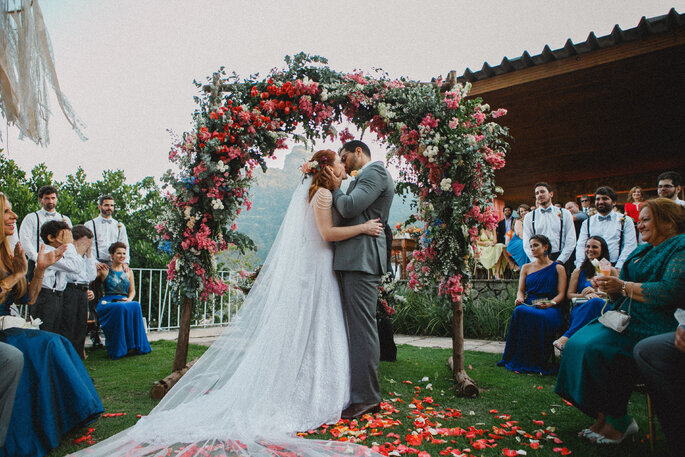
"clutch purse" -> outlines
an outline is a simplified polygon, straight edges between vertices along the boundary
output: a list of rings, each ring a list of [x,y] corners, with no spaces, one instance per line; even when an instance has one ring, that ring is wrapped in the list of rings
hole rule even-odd
[[[632,287],[629,302],[629,307],[628,312],[621,310],[612,310],[605,312],[603,307],[602,313],[598,319],[599,322],[606,327],[615,331],[618,333],[622,333],[628,326],[631,318],[630,313],[632,302]],[[608,302],[608,300],[604,306],[605,308]]]

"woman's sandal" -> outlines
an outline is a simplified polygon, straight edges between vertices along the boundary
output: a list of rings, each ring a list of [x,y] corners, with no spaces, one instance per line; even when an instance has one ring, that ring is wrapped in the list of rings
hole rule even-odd
[[[598,434],[598,436],[593,442],[597,444],[603,445],[612,444],[619,444],[631,436],[634,442],[639,428],[637,424],[634,419],[633,419],[621,438],[619,439],[610,439]]]
[[[558,352],[563,352],[565,345],[563,345],[558,341],[560,340],[555,340],[553,343],[553,347],[560,351]],[[588,430],[590,429],[586,429],[582,431],[585,432],[583,431]],[[593,431],[592,433],[594,433]]]

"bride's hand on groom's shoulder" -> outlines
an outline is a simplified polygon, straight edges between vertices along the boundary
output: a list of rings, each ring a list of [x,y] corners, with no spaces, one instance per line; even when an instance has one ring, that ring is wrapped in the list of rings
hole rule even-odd
[[[363,224],[364,232],[365,234],[377,237],[384,233],[384,227],[382,223],[380,223],[380,218],[375,218],[377,219],[372,219]]]

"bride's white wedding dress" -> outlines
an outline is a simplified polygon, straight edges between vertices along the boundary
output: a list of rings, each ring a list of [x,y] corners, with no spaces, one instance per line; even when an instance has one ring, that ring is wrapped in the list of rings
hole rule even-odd
[[[347,454],[373,455],[367,447],[343,443],[309,440],[297,437],[295,433],[338,421],[349,400],[349,377],[348,346],[338,283],[332,268],[333,247],[322,240],[315,222],[312,206],[323,203],[320,192],[308,204],[309,177],[296,189],[274,244],[253,287],[233,322],[161,402],[133,427],[76,454],[80,456],[182,456],[206,455],[217,456],[259,455],[270,456],[289,451],[308,456],[327,456]]]

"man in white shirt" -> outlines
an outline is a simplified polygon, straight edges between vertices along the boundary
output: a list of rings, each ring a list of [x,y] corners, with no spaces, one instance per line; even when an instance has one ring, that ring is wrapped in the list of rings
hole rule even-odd
[[[114,198],[110,195],[102,195],[98,201],[98,207],[100,214],[97,218],[87,221],[84,225],[93,232],[94,236],[95,254],[98,264],[98,270],[105,268],[105,265],[111,265],[111,257],[109,253],[109,247],[114,243],[118,241],[122,242],[129,246],[126,228],[123,224],[112,218],[112,215],[115,208]],[[125,266],[127,270],[130,259],[130,250],[127,249],[127,254]]]
[[[127,235],[126,227],[121,223],[111,217],[115,208],[115,203],[112,195],[101,195],[98,201],[98,207],[100,214],[97,218],[87,221],[84,225],[93,232],[94,236],[93,242],[94,246],[94,254],[97,260],[96,265],[98,271],[109,268],[111,264],[111,257],[109,253],[109,247],[114,243],[118,241],[123,242],[126,246],[130,246]],[[98,348],[102,347],[99,336],[100,330],[99,322],[97,319],[95,310],[99,300],[102,296],[101,285],[98,280],[90,286],[95,294],[94,298],[90,301],[89,306],[92,316],[96,316],[96,322],[91,328],[89,333],[92,342],[93,348]],[[128,247],[124,270],[128,271],[128,265],[130,261],[130,247]]]
[[[77,273],[84,268],[83,258],[77,252],[74,246],[70,228],[66,222],[53,220],[45,223],[41,228],[41,238],[45,246],[45,252],[47,253],[63,245],[67,245],[64,257],[46,269],[43,278],[41,290],[36,301],[30,308],[31,317],[42,319],[41,330],[50,331],[56,333],[60,333],[62,306],[63,308],[63,293],[67,283],[67,273]]]
[[[680,174],[674,171],[668,171],[660,174],[658,178],[658,195],[663,198],[667,198],[671,199],[678,204],[685,207],[685,202],[677,197],[681,191],[681,178]]]
[[[88,306],[90,299],[94,298],[94,294],[89,288],[89,284],[94,281],[97,275],[96,261],[92,251],[93,232],[82,224],[72,227],[73,244],[78,254],[83,258],[84,268],[76,273],[67,273],[67,284],[63,296],[63,305],[61,317],[60,333],[69,340],[78,354],[83,358],[85,357],[84,346],[87,330]]]
[[[41,210],[27,214],[22,221],[19,231],[19,239],[29,261],[29,275],[32,273],[35,263],[38,251],[43,244],[40,234],[41,227],[48,221],[64,221],[70,228],[72,224],[69,218],[55,211],[58,200],[58,192],[56,188],[52,186],[43,186],[38,190],[38,195],[42,208]]]
[[[600,236],[606,241],[609,251],[610,261],[619,271],[628,257],[637,246],[636,232],[633,219],[613,211],[617,198],[616,192],[608,186],[601,186],[595,192],[595,207],[598,213],[585,220],[581,226],[576,246],[576,257],[575,266],[579,268],[585,257],[585,246],[590,236]]]
[[[523,249],[531,260],[533,258],[529,241],[534,234],[543,234],[549,239],[551,246],[550,258],[562,264],[567,263],[575,250],[576,240],[573,217],[567,209],[555,207],[552,203],[553,193],[551,186],[545,182],[539,182],[535,186],[536,209],[526,214],[523,223]]]

